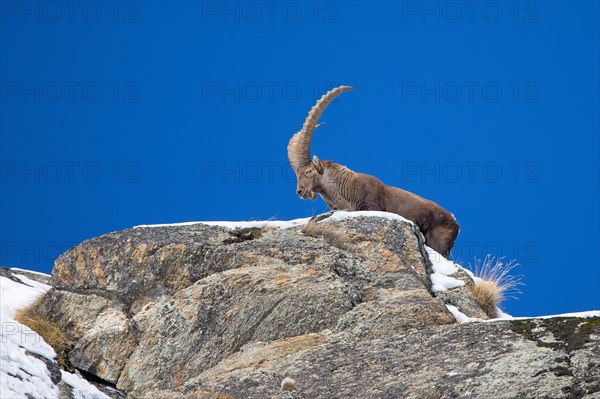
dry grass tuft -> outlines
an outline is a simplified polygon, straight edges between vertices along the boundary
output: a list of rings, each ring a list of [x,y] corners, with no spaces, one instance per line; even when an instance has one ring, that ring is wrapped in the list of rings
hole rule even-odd
[[[472,294],[475,300],[490,318],[498,317],[497,310],[505,300],[510,298],[516,299],[515,295],[520,294],[518,287],[524,284],[521,281],[522,276],[509,274],[513,269],[520,265],[514,259],[505,264],[503,257],[497,259],[489,255],[482,261],[475,260],[473,271],[477,278],[474,285],[469,287]]]
[[[67,338],[63,330],[55,323],[46,317],[41,315],[40,309],[43,303],[43,296],[36,300],[33,304],[18,311],[15,316],[15,320],[20,323],[25,325],[42,337],[46,343],[47,343],[53,348],[57,355],[57,361],[60,367],[69,371],[68,353],[71,347]]]
[[[352,244],[349,239],[332,225],[318,223],[314,218],[308,221],[302,229],[303,234],[316,238],[323,238],[331,245],[343,250],[349,251],[352,247]]]

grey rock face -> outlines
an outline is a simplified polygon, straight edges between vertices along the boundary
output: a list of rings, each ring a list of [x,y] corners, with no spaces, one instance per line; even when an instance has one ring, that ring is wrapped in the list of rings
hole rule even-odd
[[[301,227],[232,229],[201,224],[131,229],[88,240],[60,256],[53,270],[51,291],[45,296],[43,312],[65,330],[74,347],[68,356],[72,366],[114,384],[133,398],[392,398],[469,397],[484,397],[495,374],[503,378],[503,397],[521,397],[509,384],[522,384],[524,392],[551,392],[556,399],[565,386],[592,391],[594,386],[584,382],[594,375],[589,365],[598,347],[592,332],[584,345],[558,356],[569,358],[572,375],[558,377],[551,371],[534,375],[543,368],[552,369],[555,356],[550,352],[564,349],[540,347],[530,333],[516,330],[509,322],[458,325],[444,303],[451,303],[468,316],[486,318],[464,286],[437,295],[431,292],[431,267],[420,232],[411,223],[372,216],[337,220],[325,219],[311,236],[303,233]],[[459,276],[469,284],[468,275]]]
[[[189,381],[186,386],[189,394],[196,392],[221,392],[236,398],[293,398],[289,393],[281,391],[278,384],[285,377],[293,378],[298,384],[297,397],[313,398],[549,398],[597,397],[600,392],[600,369],[597,365],[600,353],[600,319],[584,319],[531,321],[531,325],[524,328],[520,322],[502,321],[490,323],[472,323],[452,326],[444,325],[410,330],[386,339],[361,340],[347,333],[327,333],[268,344],[249,346],[220,364]],[[584,342],[575,350],[569,351],[567,342],[560,337],[563,322],[578,330],[596,331],[579,338]],[[538,337],[545,337],[557,345],[553,348],[540,344]],[[530,335],[530,328],[536,333],[535,337]]]

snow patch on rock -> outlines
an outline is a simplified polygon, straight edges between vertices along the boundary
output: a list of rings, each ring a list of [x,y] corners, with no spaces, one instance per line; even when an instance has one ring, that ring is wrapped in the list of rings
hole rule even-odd
[[[57,354],[39,335],[26,326],[14,320],[15,314],[21,309],[30,305],[41,295],[52,287],[19,274],[17,269],[12,269],[13,276],[23,283],[19,283],[8,278],[0,276],[0,322],[1,326],[0,339],[0,390],[2,397],[11,398],[22,398],[29,397],[51,399],[60,398],[59,387],[51,380],[51,374],[44,362],[34,355],[40,356],[54,362]],[[72,387],[74,398],[87,399],[109,399],[106,395],[82,378],[74,374],[62,371],[62,381]]]

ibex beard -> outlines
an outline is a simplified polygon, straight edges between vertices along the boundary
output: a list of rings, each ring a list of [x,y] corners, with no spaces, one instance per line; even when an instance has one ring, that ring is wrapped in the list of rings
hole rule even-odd
[[[424,236],[428,246],[447,258],[449,255],[459,231],[459,226],[452,214],[434,202],[404,190],[386,185],[373,176],[355,172],[342,165],[326,160],[320,160],[315,156],[310,160],[310,146],[313,132],[318,127],[317,123],[324,110],[337,96],[353,88],[349,86],[340,86],[328,92],[320,98],[310,111],[301,130],[290,139],[288,146],[288,159],[297,177],[297,195],[301,198],[315,200],[318,193],[331,210],[361,211],[366,210],[391,212],[402,216],[416,224]]]

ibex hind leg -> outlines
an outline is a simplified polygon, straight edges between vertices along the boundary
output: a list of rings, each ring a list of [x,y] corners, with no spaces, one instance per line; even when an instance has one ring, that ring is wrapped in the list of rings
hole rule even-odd
[[[425,236],[427,245],[446,258],[448,258],[457,236],[458,235],[459,227],[457,223],[443,223],[431,228]]]

